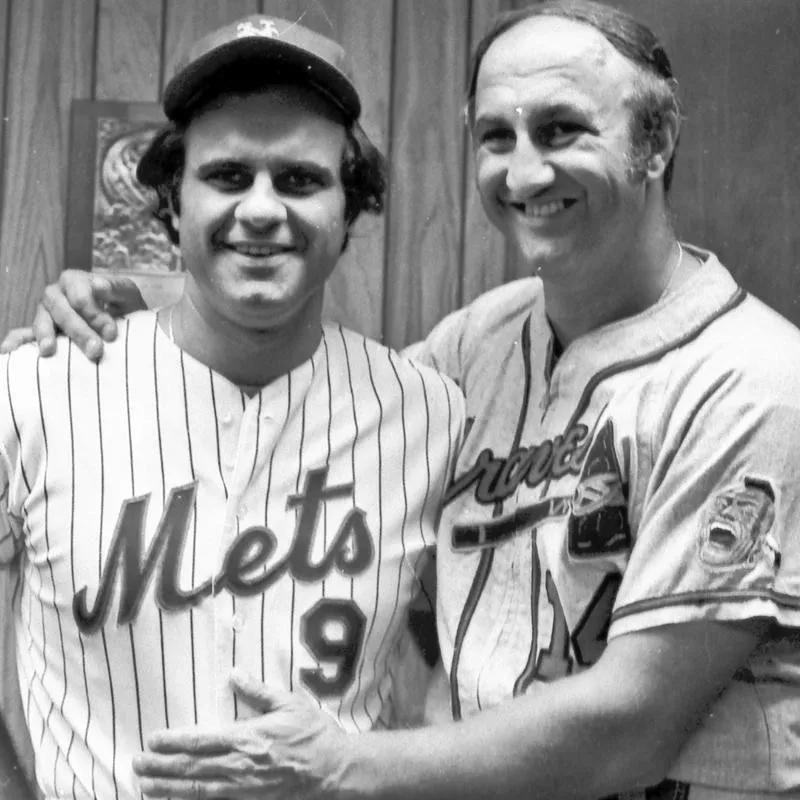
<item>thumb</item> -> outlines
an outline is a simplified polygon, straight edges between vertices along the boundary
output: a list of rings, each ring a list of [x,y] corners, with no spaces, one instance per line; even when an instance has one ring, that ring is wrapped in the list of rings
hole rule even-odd
[[[237,695],[256,712],[263,713],[279,710],[292,696],[282,689],[265,684],[253,676],[238,669],[234,669],[230,676],[230,684]]]

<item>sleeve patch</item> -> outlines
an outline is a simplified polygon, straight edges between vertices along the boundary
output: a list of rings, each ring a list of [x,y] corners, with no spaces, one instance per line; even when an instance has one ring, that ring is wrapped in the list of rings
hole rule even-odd
[[[713,570],[731,571],[741,569],[749,569],[765,559],[775,571],[780,565],[781,555],[775,538],[770,534],[775,518],[775,494],[770,482],[759,478],[745,477],[742,485],[724,490],[713,498],[704,516],[698,542],[698,557],[704,566]]]

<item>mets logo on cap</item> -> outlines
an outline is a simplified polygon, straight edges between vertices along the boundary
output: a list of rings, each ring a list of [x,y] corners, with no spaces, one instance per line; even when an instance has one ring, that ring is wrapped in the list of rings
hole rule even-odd
[[[776,542],[770,533],[775,517],[775,493],[769,481],[745,476],[742,486],[732,487],[716,495],[711,502],[702,526],[698,543],[698,557],[705,566],[720,570],[732,570],[751,567],[764,557],[771,561],[774,568],[779,567],[781,555]]]
[[[279,30],[273,21],[268,19],[260,19],[257,26],[253,21],[249,20],[241,22],[237,25],[236,34],[237,38],[256,36],[271,38],[277,38],[279,35]]]

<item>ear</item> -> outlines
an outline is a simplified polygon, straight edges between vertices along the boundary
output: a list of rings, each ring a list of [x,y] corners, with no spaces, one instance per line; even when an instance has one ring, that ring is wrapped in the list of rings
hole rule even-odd
[[[651,145],[651,153],[645,164],[645,176],[647,180],[652,181],[661,180],[677,146],[680,130],[681,120],[679,115],[676,111],[672,110],[667,112],[661,117],[659,129],[654,132]]]
[[[173,202],[171,195],[168,200],[168,204],[169,212],[171,216],[171,223],[176,233],[180,234],[180,215],[176,209]]]

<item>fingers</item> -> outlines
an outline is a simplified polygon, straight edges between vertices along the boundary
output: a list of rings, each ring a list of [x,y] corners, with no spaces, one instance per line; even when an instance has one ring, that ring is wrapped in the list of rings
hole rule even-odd
[[[147,307],[136,283],[126,276],[112,275],[101,277],[94,277],[93,286],[95,298],[103,303],[106,309],[112,316],[117,317],[134,311],[141,310]]]
[[[92,326],[101,336],[104,340],[109,342],[115,340],[117,333],[117,327],[114,318],[125,314],[128,310],[120,299],[116,284],[119,279],[115,276],[110,278],[93,276],[90,285],[92,297],[94,303],[87,308],[87,313],[94,313],[98,309],[96,317],[92,321]],[[67,297],[71,302],[72,296],[67,291]],[[126,278],[120,280],[130,280]]]
[[[73,340],[90,360],[99,361],[103,352],[103,342],[112,342],[117,336],[117,327],[114,317],[147,307],[137,286],[130,278],[119,276],[97,276],[83,270],[64,270],[56,283],[47,286],[37,308],[31,329],[13,329],[0,344],[0,352],[9,352],[22,344],[36,340],[42,357],[54,354],[56,347],[56,333],[60,331]]]
[[[200,759],[193,755],[179,754],[172,754],[168,755],[144,752],[134,758],[134,771],[143,777],[156,778],[201,778],[205,780],[224,779],[226,775],[234,773],[240,769],[247,769],[248,765],[240,759],[236,759],[235,754],[229,754],[222,756],[206,756]]]
[[[42,303],[38,303],[34,318],[32,329],[34,337],[38,344],[40,354],[45,355],[50,355],[56,351],[56,328],[51,316],[43,306]]]
[[[298,782],[291,770],[275,768],[269,777],[244,755],[233,752],[228,754],[200,758],[188,755],[164,755],[144,753],[134,759],[133,766],[138,778],[140,790],[148,797],[215,798],[256,798],[264,800],[272,785],[279,785],[281,789],[279,796],[283,798],[290,796],[287,788]]]
[[[171,754],[216,755],[227,753],[236,749],[234,736],[229,732],[224,731],[216,732],[202,732],[195,729],[182,730],[178,729],[163,730],[153,734],[148,740],[148,746],[154,753]],[[146,754],[138,758],[147,759]]]
[[[35,340],[34,332],[32,328],[15,328],[8,332],[6,336],[0,344],[0,353],[8,353],[13,351],[23,344],[31,342]]]
[[[140,791],[148,798],[189,798],[189,800],[202,800],[211,799],[216,800],[247,796],[240,793],[233,795],[230,783],[221,781],[203,782],[185,779],[162,779],[142,778],[139,782]],[[258,796],[254,794],[250,794],[254,798]]]
[[[279,770],[272,779],[252,774],[245,769],[234,772],[227,772],[223,774],[215,774],[210,770],[206,776],[195,770],[181,774],[173,773],[166,775],[149,774],[140,776],[138,780],[140,790],[147,798],[188,798],[195,800],[209,798],[216,800],[267,800],[272,797],[278,800],[286,800],[290,798],[310,796],[301,779],[286,774],[286,770]]]
[[[116,328],[110,316],[101,309],[100,304],[95,299],[93,286],[96,282],[88,272],[77,270],[67,270],[60,276],[59,281],[46,287],[34,319],[33,330],[40,347],[49,345],[50,340],[55,341],[55,333],[57,328],[74,341],[83,352],[92,360],[99,360],[103,350],[102,340],[97,335],[105,330],[108,337],[109,326]],[[115,331],[110,338],[114,339]]]

